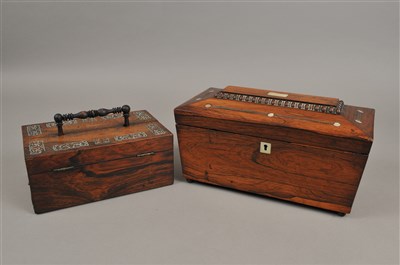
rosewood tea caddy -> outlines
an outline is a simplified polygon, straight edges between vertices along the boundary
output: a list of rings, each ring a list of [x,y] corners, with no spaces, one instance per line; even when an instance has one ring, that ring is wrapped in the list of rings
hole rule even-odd
[[[210,88],[181,105],[174,110],[183,174],[189,182],[194,181],[216,185],[294,202],[333,211],[343,215],[350,213],[373,140],[374,109],[346,105],[339,99],[232,86],[228,86],[224,89]]]
[[[24,151],[33,205],[35,213],[42,213],[146,190],[173,184],[173,135],[149,113],[144,110],[130,112],[130,107],[125,105],[119,108],[94,110],[75,114],[54,115],[55,122],[42,123],[22,126]]]

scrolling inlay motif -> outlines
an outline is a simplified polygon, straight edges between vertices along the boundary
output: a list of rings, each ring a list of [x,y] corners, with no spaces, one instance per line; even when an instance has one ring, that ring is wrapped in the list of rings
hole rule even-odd
[[[95,145],[107,144],[110,143],[110,139],[108,138],[101,138],[103,139],[99,138],[95,138],[97,139],[93,139],[95,140],[93,141]]]
[[[30,125],[26,127],[28,136],[36,136],[42,134],[41,128],[39,124],[34,124],[36,125]]]
[[[137,118],[137,119],[142,120],[149,120],[153,118],[146,112],[144,111],[138,111],[136,112],[135,113],[135,114]]]
[[[66,143],[57,145],[53,145],[52,149],[55,151],[62,151],[79,148],[81,147],[85,147],[89,146],[89,145],[88,141],[84,140],[83,141],[73,142]]]
[[[135,139],[139,138],[143,138],[147,137],[147,134],[144,132],[139,132],[137,133],[132,133],[120,136],[116,136],[114,137],[115,141],[121,141]]]
[[[112,113],[114,114],[110,114],[106,116],[100,117],[105,120],[114,119],[118,118],[123,117],[123,113]]]
[[[151,123],[147,125],[147,128],[155,135],[162,135],[166,133],[166,131],[159,126],[159,125],[155,123]]]
[[[65,126],[65,125],[69,126],[67,125],[77,124],[77,120],[68,120],[70,121],[66,121],[62,124]],[[51,128],[51,127],[55,127],[56,125],[56,123],[54,122],[48,122],[50,123],[46,123],[46,127]]]
[[[37,155],[42,153],[46,151],[45,148],[43,141],[39,140],[41,141],[31,141],[29,144],[29,149],[30,155]]]

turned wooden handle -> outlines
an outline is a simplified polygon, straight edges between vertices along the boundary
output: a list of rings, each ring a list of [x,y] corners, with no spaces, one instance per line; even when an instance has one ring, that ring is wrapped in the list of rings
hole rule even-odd
[[[81,119],[92,118],[100,116],[105,116],[112,113],[123,113],[124,121],[124,126],[129,126],[129,119],[130,107],[127,105],[122,105],[124,106],[120,107],[109,109],[102,108],[97,110],[82,111],[75,114],[70,113],[68,114],[63,114],[63,115],[58,113],[54,115],[54,119],[58,129],[58,134],[59,136],[64,135],[62,125],[63,127],[63,121],[66,121],[76,119]]]

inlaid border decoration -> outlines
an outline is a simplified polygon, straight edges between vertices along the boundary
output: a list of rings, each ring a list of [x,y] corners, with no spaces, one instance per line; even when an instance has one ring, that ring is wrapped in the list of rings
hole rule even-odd
[[[63,122],[64,127],[66,124],[67,126],[70,125],[77,124],[77,120],[71,120]],[[48,128],[55,127],[56,125],[56,123],[54,122],[48,122],[50,123],[46,123],[46,127]]]
[[[305,110],[330,114],[340,114],[344,106],[344,102],[340,100],[336,106],[308,103],[307,102],[295,101],[280,99],[259,96],[247,95],[234,93],[226,92],[221,91],[215,95],[215,98],[226,100],[232,100],[245,102],[275,106]]]
[[[112,113],[114,114],[110,114],[102,117],[101,118],[105,120],[114,119],[118,118],[123,117],[123,113]]]
[[[28,125],[26,128],[28,136],[36,136],[42,134],[41,128],[39,124],[36,124],[32,125]]]
[[[53,145],[52,148],[55,151],[63,151],[72,149],[76,149],[81,147],[85,147],[89,146],[89,145],[88,141],[84,140],[83,141],[73,142],[66,143],[62,144]]]
[[[120,136],[116,136],[114,137],[115,141],[121,141],[134,139],[143,138],[147,137],[147,134],[144,132],[140,132],[136,133],[132,133]]]
[[[29,142],[29,149],[30,155],[37,155],[42,153],[46,151],[45,149],[44,142],[41,140],[37,141],[33,141]]]
[[[146,125],[150,132],[151,132],[155,135],[162,135],[166,133],[167,132],[156,123],[150,123]]]
[[[89,117],[91,118],[82,119],[81,122],[84,123],[92,123],[97,121],[98,120],[94,117]]]
[[[144,111],[137,111],[136,110],[135,115],[137,118],[137,119],[142,120],[148,120],[152,119],[152,117],[148,112]]]
[[[110,139],[108,138],[95,138],[97,139],[93,139],[95,140],[93,141],[95,145],[99,145],[106,144],[110,143]]]

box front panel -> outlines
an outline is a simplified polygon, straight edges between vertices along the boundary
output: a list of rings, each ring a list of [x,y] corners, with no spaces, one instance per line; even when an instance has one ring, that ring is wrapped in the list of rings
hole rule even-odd
[[[184,176],[189,179],[273,197],[340,212],[349,213],[355,196],[366,161],[368,156],[347,152],[343,152],[263,138],[247,136],[187,126],[177,125],[179,144]]]
[[[42,213],[59,209],[78,205],[124,195],[136,192],[169,185],[173,183],[173,150],[150,154],[142,156],[120,159],[82,166],[74,168],[66,168],[55,171],[31,175],[29,175],[29,180],[34,208],[36,213]]]

